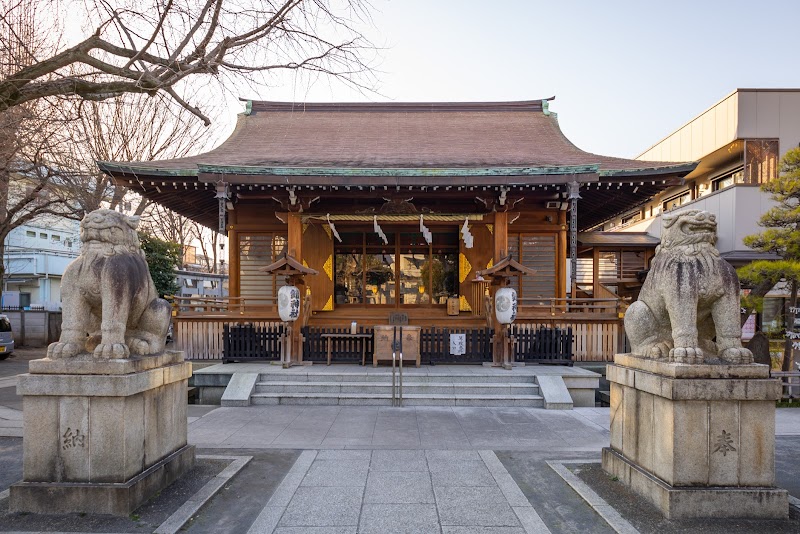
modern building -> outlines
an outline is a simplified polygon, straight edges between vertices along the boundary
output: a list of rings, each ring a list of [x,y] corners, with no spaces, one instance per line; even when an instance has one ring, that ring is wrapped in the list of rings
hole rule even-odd
[[[3,307],[41,307],[52,311],[59,310],[61,305],[61,278],[68,264],[80,254],[79,222],[58,217],[48,217],[38,219],[12,230],[6,238],[5,249],[5,276],[3,282]]]
[[[640,205],[605,220],[594,229],[645,233],[659,238],[661,230],[661,214],[679,208],[703,209],[716,214],[719,225],[718,248],[723,256],[736,266],[764,256],[743,245],[743,237],[763,230],[757,224],[760,215],[772,206],[769,196],[758,189],[761,184],[777,177],[779,159],[790,149],[800,145],[800,89],[737,89],[683,126],[637,156],[637,160],[682,161],[697,161],[697,167],[685,177],[684,183],[666,189]]]
[[[198,270],[176,270],[176,278],[180,288],[177,296],[184,297],[217,298],[228,297],[228,278],[227,274],[208,273]]]
[[[658,239],[661,233],[661,214],[678,209],[703,209],[715,214],[718,222],[718,247],[723,257],[736,267],[758,259],[776,259],[774,255],[751,250],[743,244],[743,237],[764,230],[757,224],[761,215],[774,204],[769,195],[760,191],[758,186],[777,177],[779,160],[788,150],[800,146],[800,89],[737,89],[672,133],[640,154],[636,159],[680,162],[697,161],[697,167],[685,176],[684,183],[667,188],[649,200],[605,220],[593,229],[615,232],[630,232]],[[776,287],[765,304],[765,323],[770,323],[782,307],[783,288]]]

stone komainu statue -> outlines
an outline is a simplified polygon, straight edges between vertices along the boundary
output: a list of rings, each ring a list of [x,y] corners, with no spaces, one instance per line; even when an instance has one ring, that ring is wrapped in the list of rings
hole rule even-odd
[[[748,364],[753,362],[752,353],[741,345],[739,282],[734,268],[721,257],[715,246],[717,236],[715,216],[705,211],[689,210],[663,216],[662,238],[637,301],[628,308],[624,319],[625,329],[635,355],[681,363],[695,364],[719,361],[731,364]]]
[[[84,352],[93,352],[95,357],[100,359],[125,358],[131,354],[142,355],[162,353],[170,321],[170,304],[159,298],[150,274],[136,231],[139,219],[110,210],[100,209],[87,214],[80,224],[80,236],[83,244],[81,255],[68,266],[62,278],[62,331],[60,340],[48,346],[48,358],[70,358]]]

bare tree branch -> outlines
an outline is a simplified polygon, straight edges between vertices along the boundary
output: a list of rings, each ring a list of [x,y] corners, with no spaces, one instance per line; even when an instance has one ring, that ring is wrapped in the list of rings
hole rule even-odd
[[[353,22],[370,7],[364,0],[170,0],[87,0],[82,3],[71,3],[70,8],[85,7],[84,17],[95,30],[73,46],[55,46],[52,54],[28,53],[33,60],[8,71],[0,81],[0,111],[42,98],[53,96],[70,96],[99,101],[130,93],[164,94],[208,124],[207,114],[178,91],[180,81],[199,75],[209,75],[221,80],[228,77],[254,80],[255,76],[281,70],[305,71],[332,76],[361,89],[371,89],[371,71],[366,56],[375,49],[355,27]],[[42,9],[52,5],[42,0],[12,1],[0,0],[3,10],[0,20],[0,46],[24,50],[26,37],[12,29],[13,12],[34,1]],[[48,15],[57,17],[58,1]]]

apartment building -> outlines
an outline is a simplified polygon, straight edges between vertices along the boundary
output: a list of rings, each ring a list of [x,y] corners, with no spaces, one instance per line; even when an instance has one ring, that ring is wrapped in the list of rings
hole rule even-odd
[[[46,219],[37,220],[12,230],[6,239],[6,253],[4,258],[5,274],[3,281],[3,307],[42,307],[48,310],[59,310],[61,303],[61,278],[68,264],[80,254],[79,222],[61,218],[51,217]]]

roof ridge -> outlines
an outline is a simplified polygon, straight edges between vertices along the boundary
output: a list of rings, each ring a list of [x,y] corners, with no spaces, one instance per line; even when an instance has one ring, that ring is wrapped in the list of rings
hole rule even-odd
[[[526,111],[539,112],[543,111],[543,102],[553,100],[555,96],[547,98],[534,100],[483,102],[292,102],[266,101],[239,99],[248,103],[248,109],[254,112],[264,111],[279,112],[420,112],[432,112],[499,111]]]

